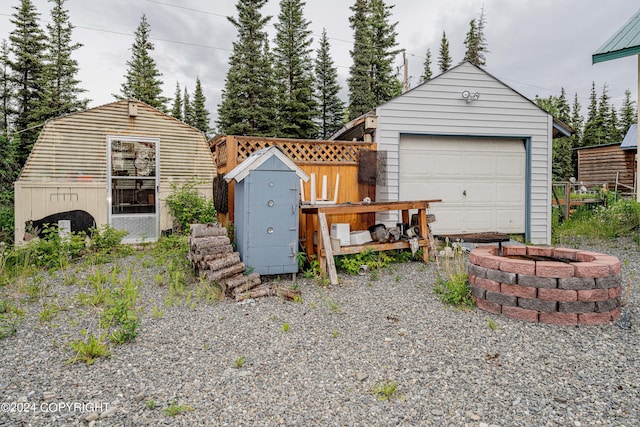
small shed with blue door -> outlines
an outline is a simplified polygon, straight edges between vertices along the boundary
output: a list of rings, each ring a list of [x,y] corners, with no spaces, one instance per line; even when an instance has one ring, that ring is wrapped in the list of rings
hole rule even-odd
[[[234,219],[235,236],[237,247],[245,264],[262,275],[298,273],[297,255],[298,243],[300,180],[307,181],[309,177],[275,145],[254,152],[243,162],[224,176],[227,182],[235,181],[234,202],[235,206]]]

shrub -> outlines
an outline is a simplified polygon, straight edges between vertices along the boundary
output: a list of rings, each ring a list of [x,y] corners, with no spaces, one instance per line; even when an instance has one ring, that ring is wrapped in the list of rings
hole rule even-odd
[[[8,244],[12,244],[14,240],[14,197],[13,192],[0,192],[0,242],[4,242]]]
[[[199,194],[196,187],[200,183],[196,179],[192,179],[179,186],[174,183],[171,184],[172,188],[172,192],[165,200],[169,209],[170,214],[175,218],[178,223],[181,230],[188,230],[190,224],[195,223],[212,223],[216,221],[216,212],[214,207],[213,200],[207,198]]]

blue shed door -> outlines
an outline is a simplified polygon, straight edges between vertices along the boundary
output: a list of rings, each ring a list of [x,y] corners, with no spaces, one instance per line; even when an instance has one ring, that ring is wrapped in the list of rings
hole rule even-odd
[[[276,274],[297,272],[297,262],[296,258],[298,239],[298,204],[299,180],[294,171],[267,171],[253,170],[248,178],[248,188],[247,223],[247,249],[244,262],[262,274]]]

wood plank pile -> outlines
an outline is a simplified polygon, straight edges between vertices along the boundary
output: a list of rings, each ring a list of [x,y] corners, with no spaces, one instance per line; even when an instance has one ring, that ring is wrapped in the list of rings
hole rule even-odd
[[[200,277],[204,275],[210,282],[216,282],[222,289],[226,296],[230,296],[240,300],[244,299],[244,294],[260,285],[261,280],[258,272],[245,275],[246,265],[241,261],[239,252],[235,252],[228,236],[227,229],[217,224],[194,224],[190,226],[188,258]]]
[[[217,224],[191,224],[188,241],[189,251],[187,257],[199,276],[204,276],[211,282],[217,283],[222,289],[226,296],[235,298],[236,301],[267,296],[279,296],[290,299],[300,295],[300,291],[295,291],[284,286],[261,284],[260,274],[256,272],[245,275],[246,265],[241,261],[239,252],[235,252],[228,236],[227,229]]]

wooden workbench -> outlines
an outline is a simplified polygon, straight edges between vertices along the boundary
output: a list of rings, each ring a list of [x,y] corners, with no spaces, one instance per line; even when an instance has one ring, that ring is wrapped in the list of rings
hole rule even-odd
[[[317,255],[321,270],[325,275],[328,271],[330,280],[333,285],[337,284],[337,275],[333,256],[359,253],[367,251],[382,251],[409,248],[409,242],[401,241],[390,243],[381,243],[373,242],[362,245],[344,246],[337,251],[333,251],[330,243],[329,226],[326,219],[326,215],[355,214],[364,214],[391,211],[401,211],[402,223],[410,223],[409,210],[418,210],[418,225],[422,239],[418,241],[419,246],[423,248],[423,260],[428,263],[429,257],[428,249],[429,241],[429,226],[427,222],[426,213],[431,203],[440,202],[442,200],[422,200],[417,201],[383,202],[335,204],[331,205],[301,205],[301,211],[306,221],[306,249],[308,256],[316,253],[314,249],[314,234],[317,230]]]

